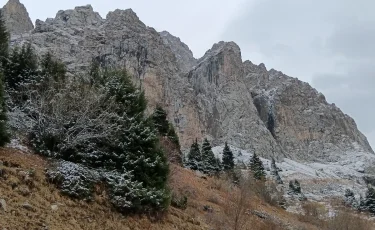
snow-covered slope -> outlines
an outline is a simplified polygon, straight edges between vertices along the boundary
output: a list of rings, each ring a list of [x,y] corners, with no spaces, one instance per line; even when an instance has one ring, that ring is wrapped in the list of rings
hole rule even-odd
[[[281,169],[279,174],[284,182],[284,191],[287,191],[288,181],[296,179],[301,183],[302,191],[308,199],[317,200],[322,200],[344,196],[345,189],[351,189],[358,196],[366,191],[366,179],[374,177],[374,171],[375,155],[373,154],[362,151],[361,148],[356,148],[357,151],[337,153],[337,156],[332,156],[337,158],[335,162],[321,162],[309,163],[299,162],[286,158],[276,163],[277,167]],[[231,146],[234,155],[238,163],[243,163],[247,165],[253,153]],[[270,175],[270,168],[271,160],[267,159],[261,158],[266,170],[267,174]],[[223,146],[218,146],[213,148],[215,155],[220,158],[223,150]],[[357,144],[354,143],[354,149]]]

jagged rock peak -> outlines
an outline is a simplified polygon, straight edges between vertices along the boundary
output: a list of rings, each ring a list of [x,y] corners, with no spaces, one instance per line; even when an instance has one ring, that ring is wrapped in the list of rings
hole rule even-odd
[[[124,10],[117,9],[114,11],[112,11],[107,14],[106,18],[108,23],[112,24],[116,26],[125,26],[122,24],[126,24],[126,26],[129,26],[134,28],[138,27],[139,28],[146,28],[147,26],[141,21],[137,15],[132,9],[128,9]]]
[[[53,23],[58,23],[67,24],[71,26],[81,26],[100,25],[103,21],[102,17],[98,13],[94,11],[91,5],[85,5],[87,6],[82,6],[76,7],[72,10],[60,10],[57,14]],[[45,22],[50,21],[49,19]]]
[[[33,24],[25,7],[19,0],[9,0],[5,6],[2,9],[3,16],[6,23],[6,25],[11,34],[21,34],[29,31],[33,29],[34,28]]]
[[[187,45],[180,40],[180,38],[172,35],[168,32],[167,31],[163,31],[159,33],[163,40],[164,44],[171,48],[172,52],[174,53],[177,60],[179,64],[180,69],[184,72],[188,72],[190,70],[197,64],[197,60],[194,58],[193,53]]]
[[[239,46],[234,42],[227,42],[221,41],[219,42],[214,44],[211,49],[206,52],[203,57],[198,60],[198,62],[201,62],[210,57],[215,56],[222,52],[230,52],[235,53],[233,54],[241,59],[241,50]]]

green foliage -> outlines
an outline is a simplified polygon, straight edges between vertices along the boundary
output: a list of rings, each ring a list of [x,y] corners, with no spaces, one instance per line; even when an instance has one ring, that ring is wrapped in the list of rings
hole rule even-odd
[[[259,157],[254,153],[250,161],[249,167],[253,173],[254,178],[258,180],[264,180],[266,175],[265,173],[263,164]]]
[[[0,73],[0,146],[3,146],[10,141],[10,137],[8,132],[7,129],[6,120],[7,122],[6,110],[6,106],[4,96],[4,90],[2,78],[3,78],[1,72]]]
[[[2,17],[2,11],[0,11],[0,62],[1,66],[0,73],[0,146],[3,146],[10,141],[8,130],[7,132],[7,126],[6,124],[7,120],[6,111],[6,107],[4,91],[4,74],[3,76],[4,65],[6,65],[8,56],[8,51],[9,35],[6,29],[5,23]]]
[[[191,146],[190,150],[186,164],[187,167],[193,170],[201,170],[202,168],[202,155],[200,151],[199,145],[197,141],[197,139]]]
[[[375,189],[372,187],[368,187],[368,189],[365,196],[364,205],[365,209],[369,211],[370,213],[375,214]]]
[[[201,150],[202,156],[202,171],[207,174],[211,174],[215,173],[219,171],[219,166],[214,154],[212,150],[212,148],[208,140],[205,138],[202,145],[202,152]]]
[[[179,149],[180,147],[180,145],[179,138],[175,130],[173,125],[170,122],[169,125],[167,136],[174,144],[178,146]]]
[[[300,184],[298,180],[293,180],[295,181],[290,181],[289,183],[289,187],[290,191],[291,191],[296,194],[300,194],[302,193]]]
[[[100,78],[101,73],[100,64],[98,60],[94,59],[93,59],[90,65],[89,73],[88,73],[91,78],[90,82],[92,83],[90,84],[95,84]]]
[[[9,34],[6,27],[5,22],[3,18],[3,14],[4,13],[0,12],[0,62],[2,67],[6,66],[8,56],[9,42]]]
[[[40,74],[43,76],[47,76],[49,78],[53,78],[54,81],[59,82],[64,81],[66,76],[66,68],[64,64],[54,58],[50,52],[47,52],[42,58],[40,62],[41,72]]]
[[[129,117],[133,117],[136,119],[143,119],[145,110],[147,106],[147,102],[143,91],[138,90],[133,84],[128,73],[124,70],[105,70],[99,78],[102,85],[105,85],[108,95],[114,97],[116,102],[118,105],[118,113],[126,113]]]
[[[230,148],[226,142],[223,151],[222,164],[225,171],[232,170],[233,170],[234,166],[234,157],[232,152]]]
[[[4,67],[5,80],[9,88],[14,89],[18,89],[21,83],[31,81],[29,80],[38,74],[38,58],[30,43],[24,44],[21,48],[15,47],[10,54],[7,64]]]
[[[161,136],[166,136],[169,130],[169,124],[167,118],[167,114],[165,110],[159,105],[155,108],[153,115],[152,113],[152,118],[156,128],[157,128]]]
[[[274,158],[272,156],[271,163],[271,174],[274,178],[278,184],[283,184],[283,182],[278,172],[279,172],[279,168],[277,168],[276,163]]]
[[[32,132],[32,141],[37,151],[41,154],[81,165],[89,169],[98,171],[100,180],[106,182],[109,187],[109,196],[113,205],[122,212],[135,211],[155,211],[165,209],[168,205],[170,195],[167,188],[167,181],[169,170],[167,160],[163,151],[159,145],[159,138],[151,120],[145,116],[146,100],[143,93],[133,85],[126,71],[106,71],[100,73],[99,80],[94,84],[86,84],[82,82],[71,82],[71,85],[64,85],[56,88],[50,87],[44,92],[39,92],[48,107],[36,110],[44,113],[36,115],[44,118],[44,123],[37,123]],[[65,190],[76,190],[68,180],[72,177],[67,177],[62,184],[66,185]],[[91,180],[90,184],[82,183],[80,191],[91,191]],[[79,176],[75,176],[75,180],[80,180]]]

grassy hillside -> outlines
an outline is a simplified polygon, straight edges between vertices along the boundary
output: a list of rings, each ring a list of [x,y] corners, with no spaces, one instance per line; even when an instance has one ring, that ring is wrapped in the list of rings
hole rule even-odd
[[[189,230],[200,229],[321,229],[321,222],[317,221],[312,212],[311,218],[290,213],[278,207],[272,206],[263,200],[255,193],[247,191],[242,191],[232,186],[224,180],[211,178],[206,178],[186,169],[173,165],[171,167],[170,186],[176,198],[186,196],[188,200],[186,209],[171,207],[167,213],[156,216],[124,216],[114,211],[106,198],[106,191],[99,185],[97,185],[95,199],[91,202],[73,200],[60,194],[54,185],[49,184],[45,177],[44,172],[46,168],[51,167],[51,163],[40,157],[13,149],[3,148],[0,152],[0,203],[2,203],[0,210],[0,223],[1,229],[30,229],[71,230],[86,229],[90,230],[101,229],[115,230],[140,229],[185,229]],[[371,229],[370,225],[363,228],[356,222],[355,227],[350,229]]]

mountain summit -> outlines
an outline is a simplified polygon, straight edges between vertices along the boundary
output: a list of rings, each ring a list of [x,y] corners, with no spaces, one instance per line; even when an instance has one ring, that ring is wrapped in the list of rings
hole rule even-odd
[[[3,15],[8,29],[12,34],[21,34],[29,31],[33,29],[34,28],[33,24],[25,7],[19,0],[9,0],[6,5],[2,8]]]

